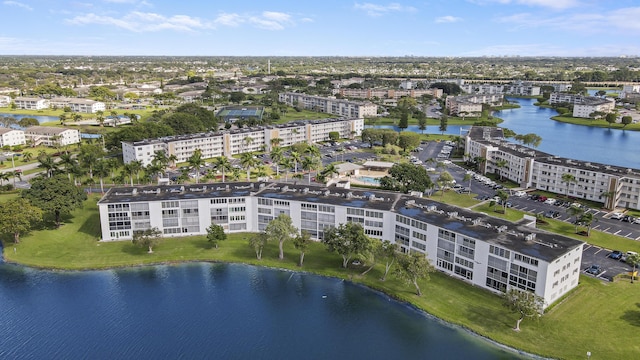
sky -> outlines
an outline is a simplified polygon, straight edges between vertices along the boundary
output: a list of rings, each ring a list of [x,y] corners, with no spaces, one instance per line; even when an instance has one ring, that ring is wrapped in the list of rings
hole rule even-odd
[[[640,56],[640,0],[449,0],[399,1],[359,0],[198,0],[0,0],[0,55],[134,55],[179,56],[452,56],[460,57],[491,56]]]

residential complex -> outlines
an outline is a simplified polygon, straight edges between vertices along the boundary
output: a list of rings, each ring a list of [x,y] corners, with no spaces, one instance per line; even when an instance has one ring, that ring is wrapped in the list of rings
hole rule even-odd
[[[301,93],[296,93],[288,92],[279,94],[279,101],[291,106],[301,106],[302,108],[311,110],[349,118],[356,118],[373,117],[377,116],[377,104],[344,100],[328,97],[324,97],[308,95]]]
[[[561,93],[551,93],[549,100],[549,104],[558,104],[565,103],[573,105],[573,117],[588,118],[592,118],[594,112],[609,113],[615,109],[615,99],[611,98],[605,98],[590,96],[585,96],[577,94]]]
[[[443,89],[408,89],[404,90],[382,89],[361,89],[341,88],[336,90],[335,93],[348,98],[373,99],[373,98],[386,99],[399,99],[403,97],[408,97],[417,98],[425,95],[429,95],[439,99],[443,94]]]
[[[211,224],[221,225],[227,232],[256,232],[264,230],[269,222],[280,214],[288,214],[298,229],[308,231],[314,239],[323,239],[325,229],[347,222],[355,222],[362,225],[367,235],[375,239],[395,241],[403,252],[415,251],[425,253],[436,269],[468,283],[499,293],[514,287],[535,292],[544,299],[546,307],[577,286],[580,272],[583,242],[537,229],[534,217],[527,217],[521,222],[513,223],[486,215],[425,199],[394,192],[346,189],[273,183],[219,183],[215,184],[111,188],[98,203],[103,241],[130,240],[133,232],[155,227],[166,237],[203,235]]]
[[[351,138],[355,136],[359,136],[364,128],[364,119],[327,119],[307,121],[296,121],[279,125],[261,126],[216,132],[165,137],[156,139],[122,143],[123,157],[123,162],[141,161],[144,166],[150,165],[156,151],[164,151],[167,156],[175,155],[178,162],[186,162],[197,148],[202,152],[202,157],[206,159],[221,156],[230,156],[242,153],[258,151],[264,148],[268,150],[272,147],[272,139],[279,139],[279,146],[288,146],[298,143],[315,143],[329,140],[329,134],[336,131],[341,138]]]
[[[25,128],[24,133],[27,141],[30,141],[32,146],[37,146],[41,145],[48,146],[63,146],[75,144],[80,142],[80,132],[76,129],[54,127],[36,126]]]
[[[16,106],[16,108],[20,109],[37,110],[47,109],[50,105],[49,100],[40,98],[28,97],[16,97],[13,101]]]
[[[0,127],[0,147],[11,146],[24,145],[26,142],[24,131],[16,129]]]
[[[502,105],[503,99],[503,95],[498,95],[495,94],[491,95],[475,95],[453,96],[446,97],[445,107],[449,110],[449,114],[455,116],[461,115],[478,116],[482,111],[483,104],[488,104],[492,106],[498,106]]]
[[[572,197],[603,203],[606,208],[611,209],[619,207],[624,208],[640,209],[640,170],[559,157],[509,142],[505,139],[501,128],[479,127],[472,127],[466,135],[465,151],[469,159],[483,159],[481,173],[495,173],[518,184],[524,188],[530,188],[568,195]],[[567,183],[561,178],[565,174],[572,174],[575,180]]]
[[[541,94],[541,90],[539,86],[535,86],[531,83],[527,82],[516,82],[509,84],[466,84],[460,85],[462,90],[469,94],[487,95],[494,94],[525,96],[538,96]]]
[[[72,112],[89,113],[95,113],[99,111],[105,111],[106,107],[104,102],[96,101],[88,99],[73,98],[61,97],[56,98],[52,98],[50,101],[50,106],[61,109],[68,107]]]

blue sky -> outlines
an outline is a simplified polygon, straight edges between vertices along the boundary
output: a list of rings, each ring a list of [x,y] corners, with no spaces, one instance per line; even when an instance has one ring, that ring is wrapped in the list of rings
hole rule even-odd
[[[640,0],[439,0],[407,1],[291,0],[202,0],[198,1],[184,0],[0,0],[0,55],[183,55],[290,56],[490,56],[498,55],[543,56],[605,56],[640,55]]]

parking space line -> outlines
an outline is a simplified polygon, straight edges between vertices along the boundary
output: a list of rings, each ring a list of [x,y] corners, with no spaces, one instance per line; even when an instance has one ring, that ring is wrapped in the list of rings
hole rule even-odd
[[[619,233],[623,230],[619,230],[615,232],[614,235],[618,235],[618,233]]]
[[[597,229],[601,226],[599,225],[597,225],[593,227],[593,229]]]
[[[611,228],[609,227],[605,229],[602,231],[606,232]]]
[[[586,244],[588,245],[583,248],[583,252],[592,247],[592,245],[588,244]]]
[[[599,252],[603,250],[603,248],[599,248],[599,250],[598,250],[593,254],[595,255],[599,253]]]
[[[630,238],[632,237],[630,236],[634,233],[631,232],[630,233],[625,236],[625,237]]]

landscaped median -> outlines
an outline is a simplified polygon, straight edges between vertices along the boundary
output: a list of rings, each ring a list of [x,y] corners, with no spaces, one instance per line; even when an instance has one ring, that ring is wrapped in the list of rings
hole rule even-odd
[[[382,264],[363,277],[359,275],[365,268],[357,267],[345,270],[340,267],[342,259],[337,255],[328,253],[320,243],[314,243],[306,253],[304,267],[297,267],[298,253],[291,243],[285,243],[285,260],[277,260],[278,248],[276,243],[267,244],[261,261],[256,260],[254,251],[248,246],[247,239],[251,234],[232,234],[215,250],[203,236],[183,238],[164,239],[155,247],[153,254],[147,254],[147,249],[136,247],[130,241],[103,243],[97,241],[100,233],[99,217],[96,202],[97,198],[93,196],[60,229],[35,231],[22,237],[21,243],[16,245],[5,243],[5,260],[35,267],[73,270],[96,269],[189,261],[213,261],[246,263],[262,266],[300,270],[323,275],[349,279],[384,292],[402,301],[409,302],[431,314],[448,322],[460,325],[503,344],[547,357],[570,359],[584,359],[588,350],[593,358],[626,359],[635,358],[640,351],[640,343],[636,340],[640,325],[640,283],[631,284],[627,281],[607,283],[585,276],[581,277],[581,285],[536,322],[525,318],[521,332],[513,331],[517,316],[503,307],[501,297],[439,273],[432,274],[431,279],[420,284],[424,296],[415,296],[413,287],[400,282],[390,275],[385,282],[380,281]]]

